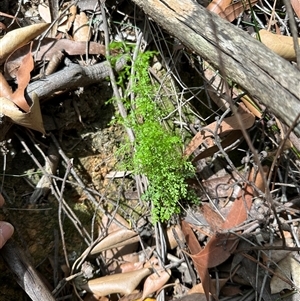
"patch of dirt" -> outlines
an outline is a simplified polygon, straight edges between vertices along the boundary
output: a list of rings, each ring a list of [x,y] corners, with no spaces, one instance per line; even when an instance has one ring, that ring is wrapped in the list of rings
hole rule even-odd
[[[73,166],[85,185],[105,196],[102,205],[109,206],[109,200],[117,202],[124,198],[120,191],[131,187],[134,183],[129,179],[114,180],[105,178],[107,174],[116,169],[117,161],[115,155],[117,149],[125,137],[124,128],[111,122],[115,117],[115,109],[112,104],[105,104],[111,96],[111,89],[105,84],[86,88],[84,92],[79,95],[72,93],[62,97],[43,105],[43,111],[46,117],[46,128],[54,125],[59,129],[54,132],[61,144],[62,149],[72,161]],[[5,209],[6,215],[0,214],[0,219],[9,220],[15,227],[15,238],[34,265],[47,281],[48,285],[53,289],[53,262],[62,256],[62,248],[59,227],[58,202],[51,194],[46,198],[42,198],[35,204],[30,203],[30,197],[41,175],[31,157],[24,151],[18,141],[13,146],[9,146],[10,151],[7,155],[6,176],[2,175],[4,194],[6,201]],[[102,212],[95,212],[95,207],[88,199],[82,188],[67,183],[63,193],[64,199],[74,212],[85,229],[89,232],[91,231],[91,220],[95,213],[99,220]],[[61,218],[63,224],[67,253],[71,263],[80,256],[87,246],[70,220],[63,214]],[[0,262],[0,273],[1,293],[0,300],[30,300],[16,283],[1,261]],[[10,135],[16,141],[15,131],[21,136],[41,165],[44,165],[44,159],[25,133],[24,129],[12,127]],[[50,142],[49,137],[41,137],[35,141],[45,153]],[[62,179],[66,170],[60,162],[57,175]],[[58,279],[64,277],[65,266],[61,263]],[[5,168],[1,159],[1,171]],[[75,180],[69,176],[70,182]],[[78,104],[74,109],[74,102]],[[57,181],[60,187],[61,182]]]

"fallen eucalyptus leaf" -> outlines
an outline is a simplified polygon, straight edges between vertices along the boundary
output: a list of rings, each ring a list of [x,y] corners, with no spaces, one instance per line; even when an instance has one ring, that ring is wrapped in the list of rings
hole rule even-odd
[[[26,113],[30,111],[30,108],[25,98],[24,93],[25,90],[28,85],[31,78],[30,74],[34,67],[34,63],[31,52],[30,50],[22,59],[22,63],[18,69],[17,74],[17,80],[18,86],[17,90],[13,93],[11,98],[9,99],[12,101]]]
[[[202,143],[206,138],[213,137],[213,133],[217,130],[217,135],[223,135],[235,130],[241,130],[241,127],[236,117],[237,116],[231,116],[223,119],[221,123],[216,121],[208,125],[199,131],[192,139],[186,148],[184,152],[184,156],[190,156]],[[242,107],[240,105],[239,110],[240,117],[243,123],[243,128],[246,129],[252,127],[255,121],[255,118],[253,114],[248,112]]]
[[[296,54],[294,49],[293,38],[289,36],[280,35],[272,33],[264,29],[263,29],[259,31],[259,35],[262,43],[274,52],[287,60],[291,61],[295,61],[296,59]],[[300,38],[298,38],[298,43],[300,47]]]
[[[97,244],[91,251],[90,254],[93,255],[112,248],[115,248],[130,244],[139,241],[139,238],[136,232],[131,230],[125,229],[121,229],[111,233]]]
[[[91,34],[91,32],[88,23],[89,20],[84,12],[80,12],[80,14],[77,14],[73,25],[73,35],[74,41],[86,42],[90,40]]]
[[[184,241],[184,234],[183,234],[180,226],[178,225],[174,225],[176,226],[170,226],[166,231],[166,240],[168,249],[172,249],[171,250],[177,247],[178,245],[177,241],[174,236],[174,232],[176,233],[179,240]]]
[[[6,34],[0,41],[0,62],[2,62],[13,52],[17,49],[26,44],[38,36],[48,28],[50,24],[46,23],[38,23],[40,24],[35,24],[25,27],[16,29]]]
[[[12,96],[12,89],[4,77],[2,73],[0,73],[0,97],[2,97],[11,98]]]
[[[35,93],[33,93],[32,98],[33,102],[28,113],[24,113],[10,100],[4,97],[0,97],[0,107],[1,113],[10,118],[15,123],[23,126],[40,132],[45,134],[45,130],[43,124],[42,117],[40,109],[39,99]]]
[[[50,10],[49,6],[48,6],[44,3],[38,5],[38,11],[41,17],[45,22],[50,23],[52,22]]]
[[[85,284],[81,284],[81,288],[89,292],[99,296],[105,296],[111,294],[118,293],[126,295],[132,293],[134,289],[138,286],[142,279],[151,274],[151,270],[147,268],[143,268],[143,269],[131,272],[111,275],[98,278],[89,281]]]
[[[167,270],[161,270],[154,273],[147,277],[147,278],[145,281],[143,289],[143,294],[141,299],[143,300],[148,296],[153,293],[159,290],[166,284],[169,279],[171,275],[171,270],[169,269]]]

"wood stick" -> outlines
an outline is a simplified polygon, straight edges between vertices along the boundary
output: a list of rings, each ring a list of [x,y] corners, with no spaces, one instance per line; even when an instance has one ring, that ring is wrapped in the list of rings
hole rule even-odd
[[[55,301],[55,299],[51,293],[43,282],[35,269],[19,246],[11,239],[0,249],[0,255],[3,259],[8,267],[12,272],[17,282],[23,289],[33,301]]]

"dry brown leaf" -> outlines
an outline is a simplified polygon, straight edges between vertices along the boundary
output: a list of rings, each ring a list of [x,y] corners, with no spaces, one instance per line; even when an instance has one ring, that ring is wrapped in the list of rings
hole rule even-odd
[[[2,97],[0,97],[0,107],[1,113],[10,118],[15,123],[23,126],[40,132],[44,134],[45,134],[40,107],[39,101],[37,95],[33,93],[32,97],[33,103],[28,113],[25,113],[21,112],[19,108],[10,100],[6,98]]]
[[[90,28],[88,22],[89,21],[85,13],[84,12],[80,12],[79,16],[77,13],[74,23],[73,28],[73,37],[75,41],[77,41],[86,42],[90,40],[91,33]]]
[[[257,0],[251,0],[250,4],[248,0],[242,0],[231,4],[226,8],[224,12],[224,16],[222,16],[230,22],[234,21],[240,14],[246,10],[248,10],[259,1]]]
[[[241,98],[241,99],[243,103],[251,113],[255,116],[260,119],[262,117],[262,113],[261,112],[257,107],[253,100],[247,95],[246,95],[242,97]]]
[[[183,220],[181,223],[182,227],[182,230],[185,236],[185,239],[190,251],[192,254],[196,254],[202,250],[202,249],[197,238],[196,238],[194,233],[191,228],[191,226],[187,222]]]
[[[293,251],[283,249],[279,250],[278,250],[271,252],[262,253],[261,256],[263,263],[275,262],[276,263],[287,257],[288,254],[292,252]],[[275,246],[279,247],[282,246],[283,242],[282,238],[276,238],[271,242],[273,243],[266,243],[263,245],[267,247],[269,246],[273,247]],[[288,235],[285,235],[285,243],[287,247],[295,247],[295,244],[293,239],[290,234],[289,232]],[[284,234],[288,233],[284,231]]]
[[[237,131],[233,131],[227,135],[221,143],[222,148],[224,149],[226,148],[226,152],[231,150],[227,148],[227,147],[233,144],[234,143],[243,136],[241,131],[239,130],[235,130]],[[212,156],[217,152],[219,151],[219,146],[218,148],[217,144],[206,149],[200,153],[195,157],[194,157],[192,161],[195,162],[196,162],[201,159]],[[239,141],[242,142],[242,140]],[[237,144],[234,145],[237,146]]]
[[[102,230],[107,232],[109,234],[118,230],[126,228],[129,229],[130,227],[130,225],[127,220],[123,218],[120,214],[116,213],[115,215],[114,213],[114,218],[112,221],[105,215],[103,216],[101,221],[101,225],[100,225]],[[120,226],[121,225],[123,226]]]
[[[174,236],[174,232],[176,233],[178,238],[182,241],[184,240],[184,236],[182,231],[180,227],[180,225],[176,224],[177,225],[173,225],[167,228],[166,233],[166,238],[167,248],[172,250],[173,249],[177,247],[178,245],[177,241]]]
[[[192,254],[190,255],[198,272],[206,297],[209,299],[209,292],[216,294],[213,290],[213,284],[208,272],[209,268],[215,267],[222,263],[229,258],[238,245],[239,239],[237,236],[227,233],[216,233],[208,242],[202,250],[196,254],[192,252],[192,250],[198,249],[197,242],[191,238],[195,235],[189,232],[185,223],[182,228],[187,238],[187,233],[190,237],[187,239],[188,246],[190,246],[189,241],[192,241],[191,248]],[[244,188],[240,193],[236,200],[234,201],[229,213],[224,222],[220,225],[221,221],[216,225],[224,230],[230,229],[237,226],[246,220],[252,204],[253,194],[253,188],[247,183]],[[249,176],[249,181],[253,180],[254,172],[252,171]],[[258,176],[258,185],[260,185],[260,176]]]
[[[144,264],[145,269],[146,268],[151,268],[152,266],[159,265],[159,261],[157,257],[153,256]]]
[[[85,290],[98,296],[105,296],[111,294],[118,293],[126,295],[132,293],[134,289],[138,286],[142,279],[151,274],[151,270],[147,268],[143,268],[143,269],[136,271],[125,273],[106,276],[88,281],[86,284],[81,285],[81,288]]]
[[[143,268],[143,262],[127,262],[122,264],[114,271],[117,273],[124,273],[133,271],[137,270],[141,270],[139,269]]]
[[[226,8],[230,5],[231,1],[232,0],[213,0],[207,7],[208,10],[217,14],[221,17],[224,18],[224,13]]]
[[[294,49],[293,38],[291,37],[282,35],[274,34],[264,29],[263,29],[259,31],[259,35],[262,43],[274,52],[287,60],[291,61],[295,61],[296,59],[296,54]],[[299,47],[300,45],[300,38],[298,38]]]
[[[50,10],[49,6],[48,6],[44,3],[42,3],[38,5],[38,11],[41,17],[46,23],[50,23],[52,22]]]
[[[186,242],[188,246],[191,253],[192,254],[196,254],[194,255],[190,255],[193,261],[194,261],[193,256],[195,256],[200,253],[205,249],[202,249],[195,235],[190,226],[187,222],[183,221],[182,222],[182,230],[185,236]],[[206,295],[207,300],[209,300],[209,295],[210,285],[211,279],[208,272],[208,269],[205,262],[204,263],[199,261],[198,263],[194,262],[198,274],[201,280],[202,285],[205,292],[205,297]]]
[[[45,23],[38,23],[40,24],[35,24],[25,27],[13,30],[6,34],[0,41],[0,62],[3,62],[12,52],[26,44],[38,36],[43,32],[49,27],[49,24]]]
[[[235,116],[224,118],[220,124],[216,121],[205,127],[195,135],[189,144],[186,148],[184,152],[184,156],[190,156],[202,143],[207,137],[212,137],[215,131],[217,126],[218,126],[217,130],[217,134],[220,135],[227,133],[234,130],[240,130],[241,128]],[[240,114],[240,118],[242,119],[243,123],[243,127],[246,129],[250,128],[254,123],[255,119],[254,115],[243,110]]]
[[[207,300],[209,300],[209,293],[213,292],[212,281],[209,275],[208,268],[215,267],[222,263],[230,257],[232,253],[236,248],[238,243],[238,238],[234,235],[226,233],[219,233],[212,237],[208,242],[204,248],[198,253],[193,255],[189,255],[192,259],[200,277],[203,289],[205,293]]]
[[[55,53],[49,61],[49,62],[45,70],[44,75],[47,76],[54,73],[62,63],[63,62],[65,58],[65,54],[64,51],[57,51],[59,52]]]
[[[120,269],[117,259],[119,259],[123,262],[136,262],[136,254],[133,253],[138,250],[139,243],[135,237],[133,237],[134,243],[130,240],[125,241],[123,246],[115,247],[117,248],[108,249],[101,254],[105,259],[106,264],[109,271],[115,271]],[[112,222],[108,217],[104,215],[102,219],[101,226],[102,231],[106,231],[109,234],[121,230],[126,230],[123,228],[130,228],[129,223],[122,217],[118,214],[115,214]],[[120,224],[124,226],[122,228]]]
[[[76,42],[71,40],[63,39],[59,40],[51,38],[45,38],[41,41],[41,45],[38,49],[39,41],[33,41],[32,52],[36,61],[44,60],[48,61],[59,51],[64,50],[67,55],[82,55],[86,53],[87,50],[89,54],[100,55],[105,55],[105,46],[95,42],[89,42],[88,50],[85,42]],[[5,76],[8,78],[14,78],[18,69],[21,64],[22,59],[29,51],[31,45],[25,45],[17,50],[11,55],[8,58],[5,65]]]
[[[220,231],[222,229],[222,225],[224,222],[223,218],[208,204],[207,203],[203,203],[201,207],[201,210],[206,221],[209,224],[210,228],[216,232],[216,231]]]
[[[12,90],[10,86],[9,85],[1,72],[0,73],[0,97],[4,97],[10,99],[11,99],[12,95]]]
[[[59,22],[58,31],[65,33],[69,31],[76,17],[77,11],[77,7],[74,5],[73,5],[69,8],[68,17],[67,16]],[[69,5],[68,3],[64,3],[63,7],[62,5],[62,10],[63,10],[67,7],[64,5]]]
[[[218,266],[229,258],[236,247],[238,243],[238,239],[235,235],[227,233],[218,233],[210,239],[204,248],[198,253],[190,256],[192,258],[195,265],[202,268],[212,268]]]
[[[289,279],[293,279],[294,286],[298,289],[300,288],[300,265],[298,261],[294,258],[296,256],[292,253],[290,253],[282,260],[278,263],[278,265],[275,270],[275,275],[272,277],[270,285],[272,294],[279,293],[284,290],[287,289],[292,290],[293,288],[291,285],[291,280]],[[288,281],[283,281],[286,277]]]
[[[137,242],[139,241],[139,238],[136,232],[131,230],[125,229],[121,229],[111,233],[97,244],[95,246],[91,251],[90,254],[93,255],[109,249],[116,248]]]
[[[16,91],[15,91],[10,99],[19,107],[26,112],[29,112],[30,108],[24,96],[24,93],[26,88],[29,83],[31,77],[30,74],[34,67],[33,57],[32,59],[31,51],[29,51],[28,54],[23,57],[22,62],[17,72],[17,79],[18,87]]]
[[[291,0],[291,4],[298,18],[300,18],[300,0]]]
[[[230,278],[229,277],[227,278],[222,279],[215,280],[217,279],[212,279],[211,284],[210,293],[214,296],[217,301],[218,299],[218,291],[219,291],[221,290]],[[198,285],[193,286],[189,292],[189,294],[198,293],[205,293],[203,288],[202,283],[196,284]],[[218,288],[218,290],[216,289]]]
[[[143,288],[143,294],[141,299],[143,300],[148,296],[153,293],[159,290],[166,284],[169,279],[171,275],[171,270],[169,269],[167,270],[163,270],[155,272],[146,278]]]

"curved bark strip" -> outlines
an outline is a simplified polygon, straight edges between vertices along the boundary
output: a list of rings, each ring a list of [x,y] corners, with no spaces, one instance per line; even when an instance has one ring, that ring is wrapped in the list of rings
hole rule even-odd
[[[291,125],[300,111],[300,71],[242,30],[216,15],[207,10],[195,1],[189,0],[132,0],[140,7],[155,21],[164,28],[171,34],[177,38],[186,46],[194,51],[217,68],[222,71],[230,78],[248,92],[254,99],[263,104],[288,125]],[[300,136],[300,124],[295,128],[295,132]]]

